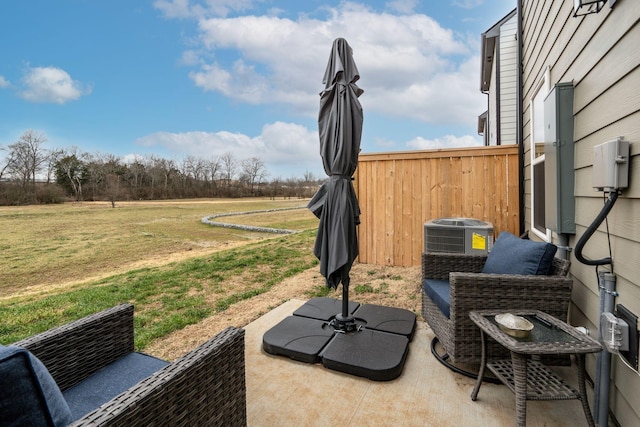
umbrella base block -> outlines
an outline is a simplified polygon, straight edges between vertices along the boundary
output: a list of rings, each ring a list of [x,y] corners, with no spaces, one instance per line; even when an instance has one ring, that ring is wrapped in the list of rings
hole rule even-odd
[[[366,328],[405,336],[411,341],[414,335],[416,329],[417,323],[415,314],[409,310],[372,304],[363,304],[355,311],[354,315],[358,320],[363,318],[366,323]]]
[[[266,332],[263,336],[263,350],[269,354],[285,356],[292,359],[308,363],[317,363],[321,360],[319,354],[326,346],[334,335],[334,329],[328,326],[326,322],[319,320],[296,316],[288,316],[279,323]]]
[[[316,297],[312,298],[304,304],[293,313],[294,316],[299,316],[322,320],[329,322],[336,316],[336,313],[341,313],[342,307],[342,301],[333,298],[323,297]],[[349,313],[352,314],[360,307],[360,303],[349,301],[348,305]]]
[[[395,379],[401,375],[408,353],[409,339],[405,336],[373,330],[364,329],[354,334],[336,334],[321,354],[323,366],[327,368],[377,381],[387,381]]]
[[[307,363],[322,363],[326,368],[378,381],[387,381],[397,378],[402,372],[408,352],[408,348],[417,324],[415,314],[407,310],[370,304],[349,303],[350,315],[334,314],[341,301],[329,298],[313,298],[297,310],[265,333],[263,337],[263,348],[266,353],[284,356]],[[305,317],[311,314],[319,318]]]

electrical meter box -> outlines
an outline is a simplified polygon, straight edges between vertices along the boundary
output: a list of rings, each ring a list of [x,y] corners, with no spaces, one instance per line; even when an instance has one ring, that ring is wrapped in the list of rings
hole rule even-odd
[[[593,186],[596,191],[614,191],[628,187],[629,157],[629,142],[620,137],[615,140],[610,141],[594,146],[594,159],[592,177]]]
[[[575,182],[574,151],[574,142],[573,138],[574,128],[573,101],[574,88],[572,83],[557,83],[544,100],[544,150],[545,154],[544,167],[545,197],[545,223],[546,227],[557,233],[572,234],[576,233],[575,216],[575,203],[574,188]]]

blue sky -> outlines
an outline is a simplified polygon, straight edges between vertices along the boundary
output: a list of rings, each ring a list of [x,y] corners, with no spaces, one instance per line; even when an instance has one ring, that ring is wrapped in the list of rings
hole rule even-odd
[[[76,149],[90,153],[112,154],[125,159],[155,156],[179,161],[189,155],[209,160],[230,152],[239,160],[256,157],[263,161],[271,178],[301,177],[306,171],[321,179],[324,175],[318,150],[317,115],[322,79],[334,38],[345,37],[351,46],[361,75],[359,85],[365,92],[360,98],[364,113],[362,153],[480,145],[476,117],[486,110],[486,96],[480,93],[480,35],[517,6],[515,0],[441,0],[342,1],[296,0],[10,0],[3,3],[0,18],[0,148],[17,141],[26,130],[33,129],[47,136],[46,148]]]

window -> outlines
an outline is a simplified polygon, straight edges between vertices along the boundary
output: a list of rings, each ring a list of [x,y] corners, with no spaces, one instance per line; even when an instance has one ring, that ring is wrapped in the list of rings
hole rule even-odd
[[[536,86],[533,95],[530,99],[531,142],[531,190],[531,224],[532,232],[541,238],[547,241],[551,241],[551,231],[545,226],[545,200],[544,163],[545,159],[544,148],[544,101],[550,90],[550,71],[548,67],[544,74]]]

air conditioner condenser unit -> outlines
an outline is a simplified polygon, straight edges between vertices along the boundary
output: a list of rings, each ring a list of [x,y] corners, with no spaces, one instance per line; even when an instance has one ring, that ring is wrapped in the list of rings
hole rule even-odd
[[[487,254],[493,245],[494,239],[493,225],[491,223],[471,218],[440,218],[429,221],[424,224],[424,250],[427,252],[440,252],[474,254]]]

